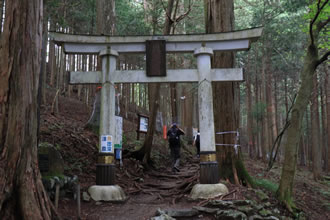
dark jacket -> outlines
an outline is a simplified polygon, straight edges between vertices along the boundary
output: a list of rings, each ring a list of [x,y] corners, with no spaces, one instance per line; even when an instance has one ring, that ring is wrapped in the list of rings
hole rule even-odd
[[[184,131],[176,126],[172,126],[168,131],[167,133],[167,137],[169,142],[170,147],[180,147],[180,135],[184,135],[185,134]]]

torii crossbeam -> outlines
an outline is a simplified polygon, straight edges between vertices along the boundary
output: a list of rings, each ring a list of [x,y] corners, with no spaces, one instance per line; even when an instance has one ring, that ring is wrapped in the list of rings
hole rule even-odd
[[[185,82],[199,82],[198,94],[201,153],[200,164],[201,168],[200,172],[200,182],[211,184],[218,182],[218,165],[216,159],[214,121],[213,114],[212,81],[243,81],[243,69],[211,69],[211,57],[214,51],[228,51],[249,50],[251,42],[255,41],[262,35],[262,28],[256,28],[252,29],[244,30],[234,32],[210,34],[182,35],[154,36],[99,36],[73,35],[51,32],[50,35],[52,40],[56,43],[63,46],[65,53],[72,54],[99,54],[102,58],[102,71],[88,72],[70,72],[70,84],[89,84],[102,83],[101,98],[101,111],[100,136],[107,136],[114,137],[115,131],[115,90],[113,84],[118,83]],[[197,60],[197,69],[168,70],[166,76],[147,77],[145,71],[138,70],[126,71],[116,70],[116,62],[118,53],[146,53],[146,42],[152,40],[166,40],[166,53],[187,52],[185,53],[193,52]],[[103,151],[100,145],[100,153],[97,168],[96,185],[113,185],[115,173],[114,164],[114,151],[113,146],[110,150]]]

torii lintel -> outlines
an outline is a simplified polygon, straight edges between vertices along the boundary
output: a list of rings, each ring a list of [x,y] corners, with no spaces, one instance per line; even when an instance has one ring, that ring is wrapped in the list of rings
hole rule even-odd
[[[146,41],[157,40],[166,40],[166,52],[172,53],[181,52],[192,53],[196,48],[200,48],[202,46],[210,48],[214,51],[230,51],[249,50],[251,42],[255,41],[261,36],[263,29],[262,27],[255,28],[231,32],[207,34],[174,35],[167,35],[159,36],[155,35],[147,36],[110,36],[80,35],[76,35],[53,32],[49,33],[50,37],[55,43],[64,47],[64,52],[70,54],[96,54],[110,46],[114,50],[118,51],[118,53],[145,53],[146,49]]]

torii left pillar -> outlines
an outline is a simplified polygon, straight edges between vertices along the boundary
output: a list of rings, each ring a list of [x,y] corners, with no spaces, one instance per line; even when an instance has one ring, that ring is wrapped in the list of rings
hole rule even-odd
[[[219,179],[218,168],[218,163],[216,159],[215,138],[214,126],[213,103],[212,87],[211,80],[212,82],[211,67],[211,57],[213,54],[213,50],[210,48],[202,47],[194,51],[194,56],[197,57],[197,66],[199,78],[198,100],[199,112],[200,139],[200,184],[214,184],[218,183]]]
[[[99,55],[102,59],[102,74],[101,81],[102,85],[101,94],[101,103],[100,126],[99,136],[100,138],[98,160],[96,167],[96,185],[89,187],[88,192],[95,201],[122,201],[126,199],[125,194],[121,187],[115,184],[114,144],[115,130],[115,91],[113,77],[113,73],[116,68],[116,60],[118,56],[118,52],[108,48],[101,51]]]
[[[101,102],[100,125],[99,138],[100,136],[98,162],[96,169],[96,185],[114,185],[115,181],[114,147],[115,123],[115,92],[114,83],[112,79],[112,74],[115,70],[116,66],[116,59],[118,56],[118,52],[109,48],[100,52],[100,56],[102,59],[102,77]]]

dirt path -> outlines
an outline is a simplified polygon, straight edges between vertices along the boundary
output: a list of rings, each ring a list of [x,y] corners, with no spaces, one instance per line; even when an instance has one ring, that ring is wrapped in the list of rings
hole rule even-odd
[[[97,202],[82,202],[82,208],[81,219],[96,220],[122,220],[149,219],[155,215],[157,209],[179,209],[190,208],[198,203],[189,200],[189,193],[193,185],[197,183],[199,168],[198,160],[192,158],[190,162],[186,163],[180,167],[180,172],[174,173],[172,172],[170,166],[157,171],[151,170],[144,173],[142,178],[135,175],[132,166],[129,171],[127,170],[122,170],[123,172],[119,176],[119,185],[122,185],[128,197],[128,201],[121,203]],[[77,215],[75,201],[66,199],[60,201],[60,211],[64,218],[69,219],[75,219]],[[189,219],[214,219],[212,216],[201,215]]]
[[[82,202],[81,215],[82,219],[148,219],[153,216],[158,208],[164,209],[192,207],[198,203],[187,200],[190,189],[198,180],[199,162],[190,155],[182,154],[182,167],[180,173],[174,174],[170,171],[166,142],[162,141],[160,136],[155,136],[155,162],[159,161],[158,167],[163,167],[146,171],[140,163],[128,156],[124,156],[124,168],[116,173],[117,182],[130,198],[123,204],[87,202]],[[40,135],[40,142],[48,142],[59,148],[65,162],[66,168],[65,175],[78,175],[82,191],[87,191],[88,187],[95,184],[98,137],[92,132],[84,128],[85,124],[89,117],[89,110],[86,105],[74,99],[61,97],[60,102],[60,114],[54,116],[50,112],[50,104],[42,107]],[[295,178],[294,193],[295,201],[299,208],[305,212],[309,219],[330,219],[330,181],[315,182],[308,167],[298,167]],[[247,158],[243,162],[251,175],[260,179],[266,179],[275,183],[279,182],[281,171],[281,165],[276,164],[270,172],[265,171],[266,164],[261,161]],[[66,219],[77,219],[77,204],[73,199],[61,197],[59,204],[59,213]],[[124,131],[129,142],[125,145],[125,150],[134,150],[136,146],[136,137],[129,134],[135,134],[135,124],[125,120],[124,125]],[[225,183],[231,192],[236,191],[225,199],[227,200],[245,199],[250,190],[245,187]],[[215,219],[204,215],[197,219]],[[53,101],[54,93],[46,100]],[[272,201],[277,202],[273,195],[269,195]]]

